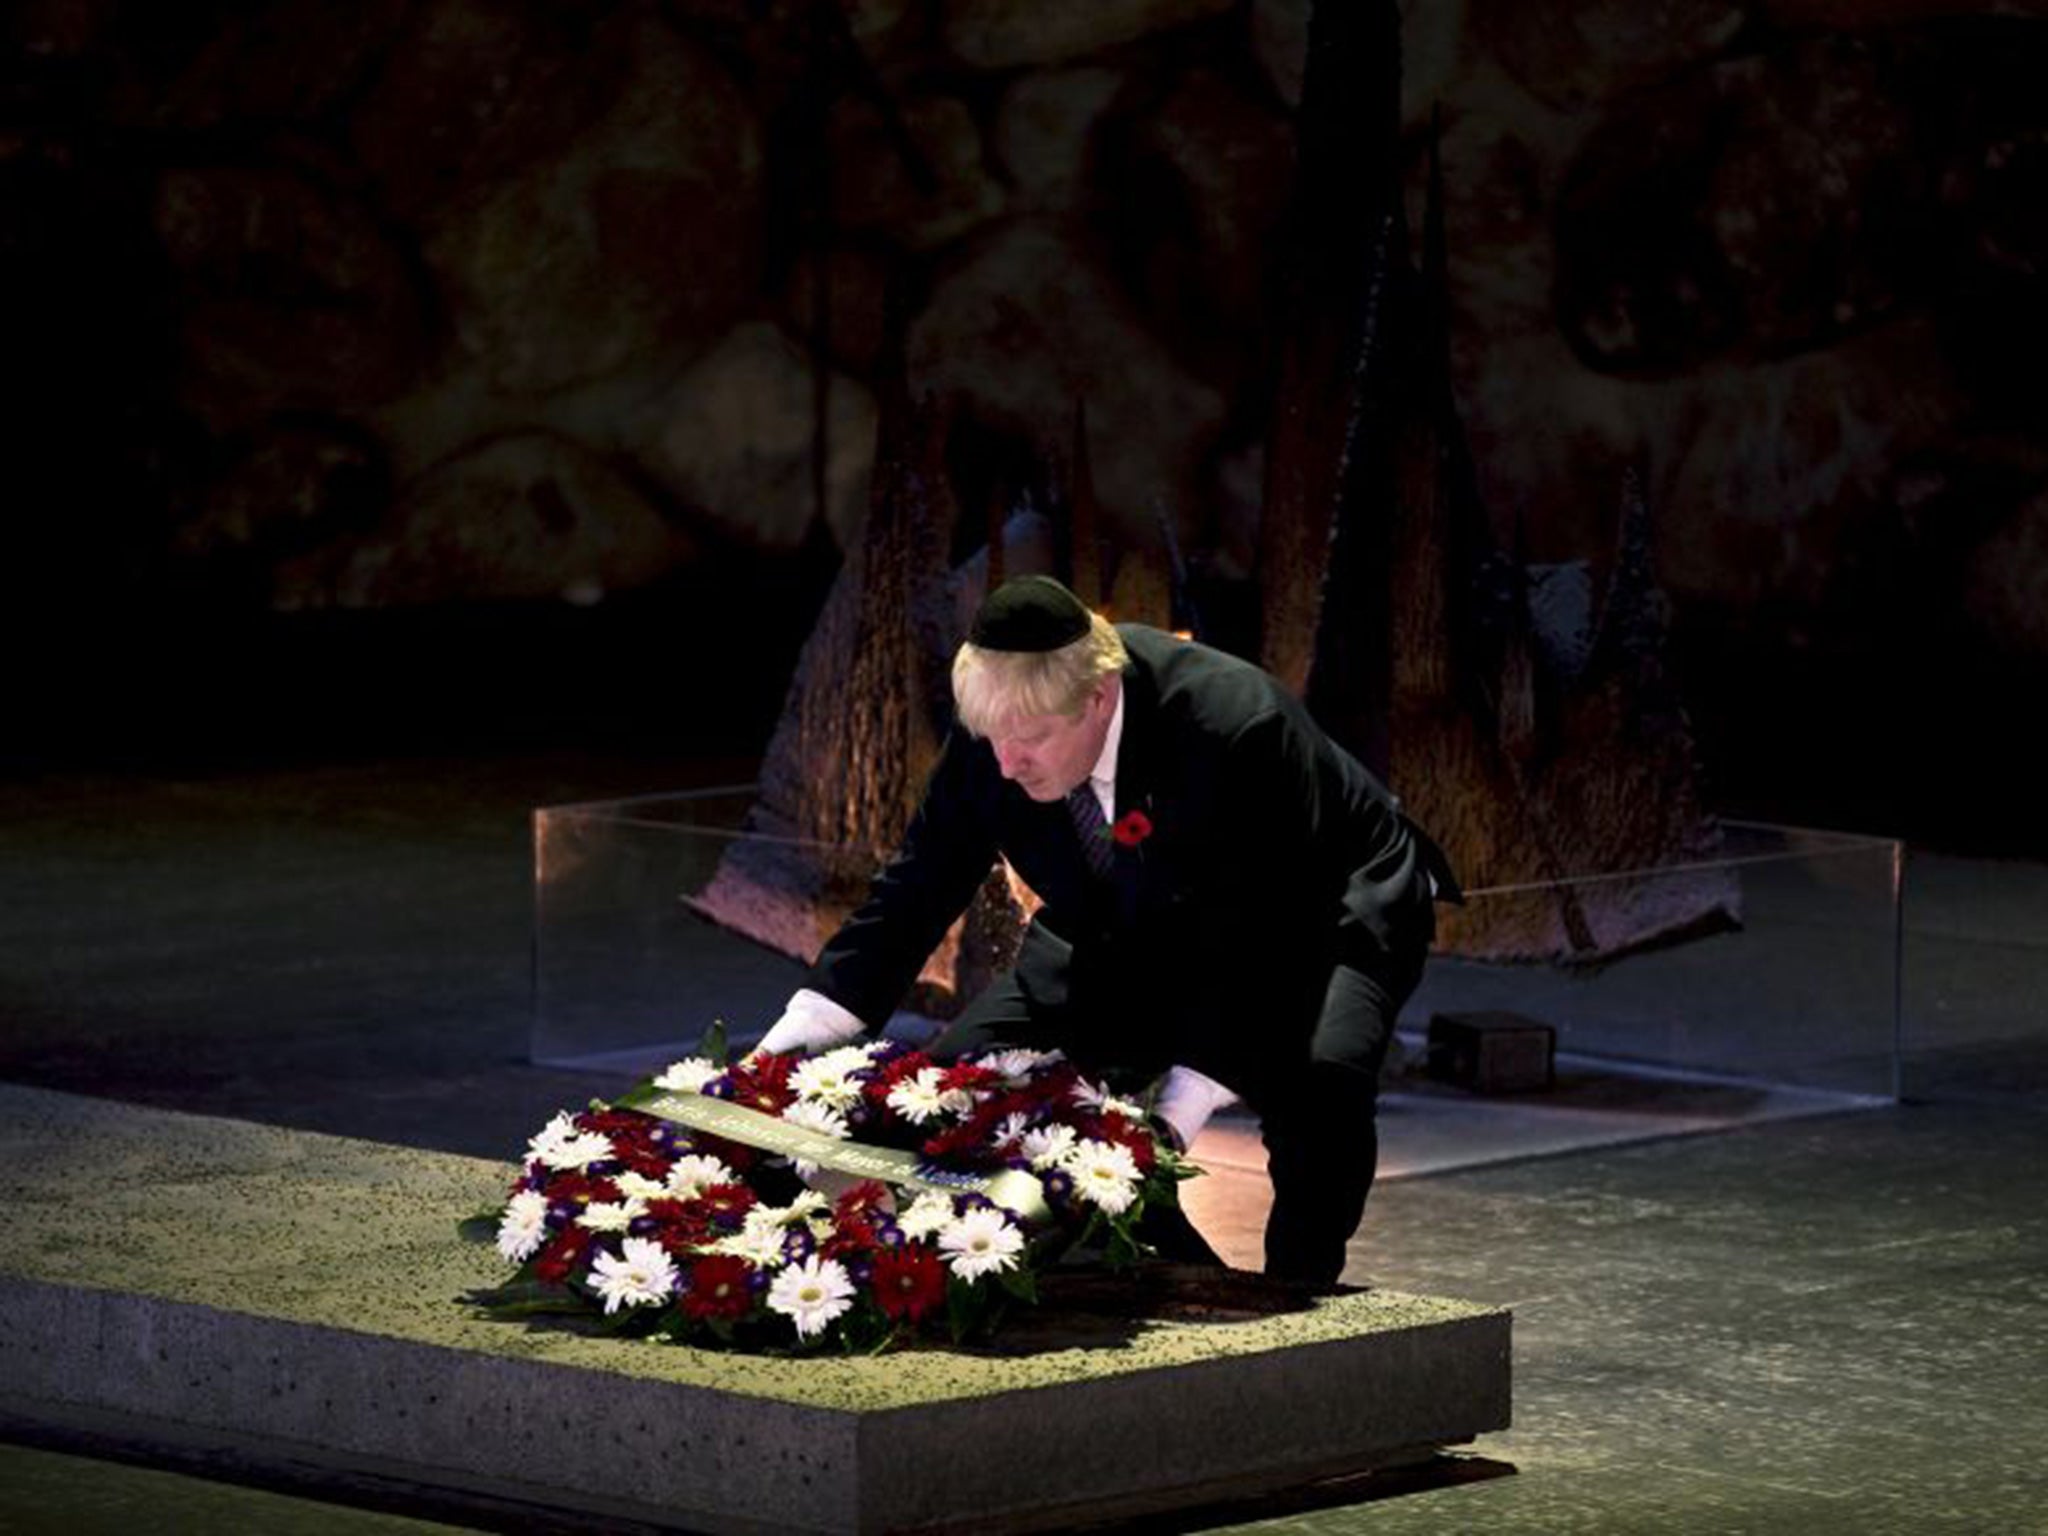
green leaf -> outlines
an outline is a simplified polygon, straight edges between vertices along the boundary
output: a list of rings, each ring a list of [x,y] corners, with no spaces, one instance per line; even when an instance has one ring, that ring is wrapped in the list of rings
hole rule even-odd
[[[473,1243],[494,1244],[502,1213],[495,1210],[481,1211],[459,1221],[456,1225],[457,1234],[460,1240]]]
[[[976,1282],[965,1281],[956,1277],[949,1280],[947,1304],[949,1332],[953,1344],[963,1343],[984,1329],[988,1321],[990,1300],[987,1288]]]
[[[1034,1274],[1029,1268],[1021,1265],[1001,1272],[998,1278],[1004,1290],[1023,1303],[1036,1305],[1038,1298]]]
[[[461,1300],[500,1318],[513,1318],[546,1315],[583,1315],[592,1310],[589,1303],[566,1288],[547,1285],[537,1280],[513,1280],[502,1285],[465,1292]]]
[[[1120,1270],[1137,1264],[1145,1255],[1146,1249],[1133,1235],[1135,1223],[1142,1210],[1142,1201],[1128,1209],[1123,1220],[1113,1223],[1110,1237],[1105,1249],[1104,1262],[1111,1270]]]
[[[713,1064],[722,1068],[729,1064],[729,1031],[726,1021],[721,1017],[715,1017],[712,1023],[706,1028],[699,1042],[697,1054],[704,1056]]]

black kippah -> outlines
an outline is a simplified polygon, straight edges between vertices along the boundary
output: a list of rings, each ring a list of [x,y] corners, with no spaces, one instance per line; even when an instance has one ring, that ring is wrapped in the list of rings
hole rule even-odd
[[[1075,594],[1052,577],[1029,575],[1006,581],[985,599],[975,617],[968,636],[970,643],[983,649],[1007,652],[1047,652],[1063,648],[1086,636],[1093,627],[1090,612]]]

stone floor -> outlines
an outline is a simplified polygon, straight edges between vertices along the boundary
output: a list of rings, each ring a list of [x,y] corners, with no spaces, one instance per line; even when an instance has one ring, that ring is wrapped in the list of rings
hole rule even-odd
[[[1909,938],[1907,1105],[1392,1181],[1374,1195],[1350,1277],[1516,1308],[1517,1424],[1431,1486],[1344,1489],[1323,1499],[1218,1509],[1170,1527],[1278,1532],[2048,1532],[2048,1209],[2038,1182],[2048,1161],[2047,872],[2036,865],[1917,859]],[[0,790],[0,1077],[88,1093],[495,1156],[590,1080],[525,1066],[527,805],[733,778],[732,766],[612,756],[360,763],[212,777],[115,776],[18,779]],[[0,1423],[0,1532],[569,1530],[397,1491],[255,1472],[228,1457]],[[1254,1203],[1230,1196],[1209,1217],[1227,1254],[1251,1257]]]

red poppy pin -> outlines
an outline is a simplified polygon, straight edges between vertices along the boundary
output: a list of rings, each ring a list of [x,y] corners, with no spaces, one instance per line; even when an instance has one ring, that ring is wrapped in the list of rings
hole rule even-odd
[[[1110,831],[1117,845],[1127,848],[1136,848],[1152,834],[1154,827],[1152,820],[1143,810],[1133,809],[1118,818]]]

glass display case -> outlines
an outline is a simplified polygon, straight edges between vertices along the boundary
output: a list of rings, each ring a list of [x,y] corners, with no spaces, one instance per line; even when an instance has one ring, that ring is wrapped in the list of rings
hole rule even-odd
[[[1486,960],[1441,947],[1401,1023],[1418,1034],[1440,1013],[1503,1013],[1552,1027],[1560,1056],[1593,1057],[1640,1070],[1723,1076],[1883,1098],[1900,1092],[1903,849],[1890,840],[1759,824],[1722,822],[1715,859],[1650,870],[1592,871],[1537,885],[1476,887],[1446,933],[1483,928],[1487,902],[1563,911],[1679,907],[1681,885],[1696,909],[1703,881],[1715,894],[1705,919],[1599,959]],[[684,1054],[715,1018],[744,1040],[772,1023],[832,924],[831,905],[802,899],[825,878],[842,911],[888,850],[816,844],[745,830],[753,790],[739,787],[544,808],[534,814],[533,1058],[540,1063],[635,1073]]]

